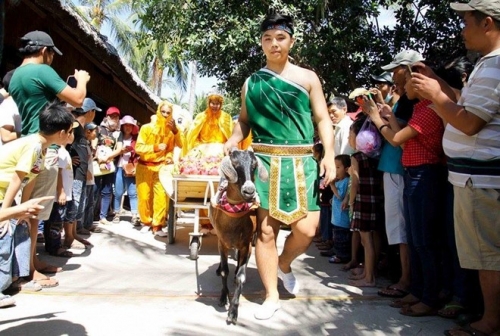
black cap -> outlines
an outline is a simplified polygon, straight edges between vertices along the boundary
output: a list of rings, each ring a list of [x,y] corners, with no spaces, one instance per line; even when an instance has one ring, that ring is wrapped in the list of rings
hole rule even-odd
[[[371,75],[371,78],[374,83],[382,83],[393,84],[392,76],[390,72],[385,72],[378,76],[374,75]]]
[[[51,47],[58,55],[62,55],[61,51],[55,46],[53,41],[51,37],[46,33],[42,31],[33,31],[26,34],[26,35],[21,38],[21,40],[27,42],[28,45],[37,46],[47,47]]]

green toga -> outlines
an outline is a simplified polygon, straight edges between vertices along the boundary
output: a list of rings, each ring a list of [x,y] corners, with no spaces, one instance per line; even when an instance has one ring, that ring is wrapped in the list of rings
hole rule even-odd
[[[261,69],[252,75],[246,82],[246,106],[253,139],[252,146],[256,154],[265,166],[269,173],[269,181],[265,183],[256,178],[256,187],[259,194],[262,208],[269,210],[270,216],[286,224],[290,224],[307,216],[308,211],[319,211],[319,183],[318,164],[312,155],[313,137],[313,128],[309,94],[303,87],[267,69]]]

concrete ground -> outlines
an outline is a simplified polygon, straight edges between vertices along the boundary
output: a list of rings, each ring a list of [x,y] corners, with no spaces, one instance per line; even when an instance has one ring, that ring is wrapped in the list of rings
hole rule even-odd
[[[347,273],[340,270],[340,265],[329,264],[326,258],[320,256],[314,245],[292,265],[303,290],[295,297],[287,294],[280,281],[281,308],[270,321],[258,321],[252,316],[264,299],[264,292],[252,255],[247,272],[247,282],[243,289],[237,325],[226,325],[226,309],[217,305],[222,281],[214,274],[218,264],[217,237],[209,235],[203,239],[199,257],[197,261],[189,260],[188,233],[193,231],[191,226],[178,227],[176,244],[168,245],[166,238],[158,238],[149,233],[141,233],[124,220],[119,224],[102,227],[105,231],[88,238],[94,246],[86,250],[73,250],[76,255],[69,259],[48,256],[40,244],[38,249],[43,260],[63,267],[63,272],[57,274],[60,286],[35,293],[20,293],[15,295],[16,307],[0,309],[0,332],[1,336],[18,335],[216,335],[439,335],[454,325],[453,321],[435,317],[412,318],[400,315],[397,310],[388,306],[390,300],[379,297],[375,288],[361,290],[347,285]],[[281,249],[288,231],[280,231],[279,248]],[[378,287],[386,286],[388,282],[381,279]],[[231,278],[236,264],[231,260]]]

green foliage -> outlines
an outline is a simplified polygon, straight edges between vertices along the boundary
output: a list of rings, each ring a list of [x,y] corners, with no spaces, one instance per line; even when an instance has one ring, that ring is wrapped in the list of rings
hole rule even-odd
[[[145,11],[141,18],[155,38],[171,46],[170,52],[198,62],[198,70],[201,76],[214,76],[221,80],[225,91],[237,96],[246,78],[253,72],[265,65],[265,59],[261,51],[259,25],[270,6],[283,14],[291,14],[295,20],[297,42],[290,54],[296,63],[314,69],[323,81],[325,92],[345,94],[354,88],[369,82],[369,74],[381,72],[380,66],[389,62],[394,54],[404,49],[412,48],[421,51],[428,59],[443,60],[464,52],[460,36],[460,19],[449,8],[449,1],[431,0],[409,1],[405,0],[250,0],[138,0]],[[381,8],[389,8],[395,13],[395,21],[389,26],[381,26],[379,21]]]

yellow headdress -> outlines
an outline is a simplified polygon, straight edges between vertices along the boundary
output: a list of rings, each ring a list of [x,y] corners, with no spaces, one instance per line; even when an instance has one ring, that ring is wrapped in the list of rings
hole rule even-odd
[[[207,97],[207,101],[209,104],[212,100],[212,102],[217,102],[221,104],[222,106],[223,102],[223,96],[217,93],[210,93]]]
[[[173,104],[167,101],[161,101],[159,105],[158,106],[156,113],[156,120],[154,121],[155,127],[155,133],[160,134],[164,134],[164,136],[167,132],[166,122],[173,117]],[[165,118],[162,114],[161,111],[162,107],[165,106],[170,107],[171,112],[170,115]]]

